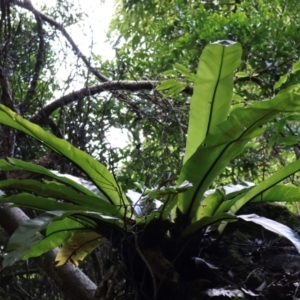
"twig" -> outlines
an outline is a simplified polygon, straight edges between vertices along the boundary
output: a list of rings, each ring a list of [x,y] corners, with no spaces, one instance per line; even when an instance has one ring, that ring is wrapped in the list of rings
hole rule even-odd
[[[80,50],[62,24],[60,24],[52,18],[35,9],[31,3],[30,1],[20,1],[14,0],[13,3],[18,6],[28,10],[35,14],[37,16],[42,20],[46,22],[52,26],[56,29],[60,31],[70,44],[72,48],[74,53],[82,60],[92,74],[101,81],[109,81],[109,78],[104,75],[97,70],[97,69],[93,67],[87,58]]]
[[[145,264],[151,276],[153,285],[153,292],[154,294],[153,299],[155,300],[157,296],[157,288],[156,279],[152,269],[149,263],[143,254],[139,247],[138,243],[137,234],[134,234],[135,243],[135,247],[137,252]]]

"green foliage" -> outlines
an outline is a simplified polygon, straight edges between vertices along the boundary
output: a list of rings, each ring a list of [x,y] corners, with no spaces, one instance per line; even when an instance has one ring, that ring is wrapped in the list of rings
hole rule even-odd
[[[58,254],[56,258],[56,266],[60,266],[63,265],[69,261],[77,267],[81,261],[82,262],[86,256],[92,252],[101,242],[101,235],[93,231],[89,230],[83,231],[76,231],[71,238],[68,239],[66,243],[64,243]]]
[[[120,207],[120,211],[122,212],[124,208],[121,208],[129,204],[122,190],[114,178],[112,174],[108,171],[106,167],[82,151],[73,147],[66,141],[57,139],[56,137],[43,131],[40,127],[25,120],[5,107],[1,106],[0,116],[2,124],[13,127],[43,142],[43,144],[61,155],[65,156],[85,172],[94,184],[99,188],[100,192],[104,194],[106,198],[110,203]]]
[[[227,42],[222,43],[212,44],[206,47],[202,54],[197,73],[195,77],[194,88],[194,92],[191,101],[190,115],[189,122],[187,142],[187,146],[184,159],[184,163],[188,160],[205,139],[208,134],[216,130],[216,126],[227,119],[231,103],[233,83],[233,73],[240,63],[241,52],[241,48],[239,44],[235,43],[231,46],[227,46]]]
[[[164,97],[153,105],[153,100],[148,103],[148,111],[157,113],[152,115],[148,113],[142,117],[128,116],[135,120],[130,125],[131,146],[121,152],[122,157],[133,157],[130,161],[126,161],[118,171],[118,175],[127,188],[133,188],[133,181],[142,181],[148,186],[154,186],[166,180],[171,172],[174,185],[179,174],[178,160],[182,158],[184,150],[186,129],[182,124],[187,124],[187,117],[189,98],[183,93],[178,92],[186,86],[192,86],[194,81],[193,76],[197,69],[199,55],[208,44],[216,40],[228,39],[239,42],[243,46],[242,62],[237,71],[234,78],[233,99],[232,104],[247,106],[264,99],[272,98],[279,90],[273,88],[280,77],[288,73],[286,82],[280,89],[285,88],[293,83],[297,85],[300,73],[292,73],[293,63],[299,59],[299,50],[300,43],[296,13],[300,8],[300,3],[295,0],[282,0],[271,3],[267,0],[248,0],[235,2],[221,1],[217,4],[212,1],[199,2],[190,0],[156,1],[135,1],[119,0],[117,12],[111,25],[110,40],[115,42],[114,47],[116,51],[116,68],[121,71],[121,78],[156,78],[160,73],[161,88],[165,82],[174,87],[174,91],[169,89],[159,90]],[[227,166],[226,172],[222,173],[210,188],[233,182],[247,181],[258,182],[258,178],[270,175],[285,164],[293,160],[297,154],[293,151],[299,130],[298,122],[288,122],[282,129],[275,132],[274,128],[281,117],[278,115],[278,119],[271,121],[263,135],[253,141],[254,147],[247,148]],[[166,105],[166,113],[161,112],[162,119],[156,117],[161,111],[157,108]],[[165,158],[154,162],[155,153]],[[132,181],[125,175],[129,172],[135,177]],[[167,115],[175,118],[178,122],[171,122]],[[145,104],[141,95],[139,105]],[[270,138],[273,145],[269,147]],[[145,139],[141,138],[145,131]],[[153,165],[157,166],[153,172]],[[186,74],[192,74],[189,78]],[[172,109],[167,103],[171,103]],[[168,148],[172,145],[172,151]],[[178,67],[179,63],[183,68]],[[145,107],[141,106],[144,112]]]
[[[90,43],[83,56],[69,44],[75,23],[85,16],[85,7],[66,1],[42,8],[42,14],[50,16],[39,24],[38,13],[20,1],[9,7],[10,16],[2,14],[1,38],[1,102],[23,117],[40,125],[46,132],[33,127],[8,110],[2,110],[0,120],[28,131],[20,132],[1,125],[0,166],[0,184],[1,202],[9,202],[13,206],[21,206],[35,221],[20,228],[10,243],[12,247],[4,263],[13,266],[1,271],[1,281],[8,291],[4,296],[0,287],[0,299],[15,299],[19,285],[19,298],[27,298],[26,291],[37,299],[60,298],[53,287],[44,293],[39,289],[43,274],[34,266],[35,260],[14,263],[18,260],[38,256],[57,246],[61,247],[58,265],[68,262],[78,265],[93,248],[105,241],[98,249],[101,258],[118,262],[116,268],[123,271],[126,264],[126,279],[119,280],[120,274],[114,277],[112,290],[129,283],[129,299],[136,292],[152,299],[151,279],[138,251],[148,260],[157,280],[161,280],[156,291],[162,292],[165,285],[174,287],[174,282],[161,274],[149,254],[154,249],[157,257],[170,260],[165,274],[179,279],[175,287],[190,292],[189,280],[209,279],[209,272],[198,272],[191,263],[191,257],[198,255],[199,243],[203,254],[213,259],[209,251],[211,230],[218,228],[220,233],[230,221],[224,236],[226,241],[227,230],[234,228],[238,213],[259,203],[257,212],[265,216],[261,209],[265,202],[282,202],[298,214],[299,169],[299,49],[300,45],[298,17],[299,1],[291,0],[196,1],[192,0],[156,1],[119,0],[115,17],[111,25],[110,37],[116,56],[113,61],[105,61]],[[243,220],[249,219],[289,239],[297,246],[297,237],[293,232],[262,218],[247,216]],[[93,255],[80,265],[91,278],[105,279],[106,269],[96,276],[102,265]],[[116,90],[88,94],[102,84],[93,73],[95,69],[110,79],[104,86],[125,80]],[[214,40],[232,40],[239,43],[229,47],[210,45]],[[155,85],[157,90],[138,88],[140,80]],[[129,79],[135,80],[135,89],[123,89]],[[54,111],[47,109],[61,97],[60,106]],[[124,135],[111,147],[110,140],[116,134]],[[2,231],[1,256],[8,236]],[[279,207],[280,222],[285,222],[283,208]],[[31,282],[32,289],[21,287],[24,281]],[[80,60],[88,54],[89,68]],[[108,244],[119,251],[107,254]],[[72,146],[52,136],[49,132],[68,141]],[[166,295],[173,299],[178,295],[172,291]],[[21,264],[26,271],[24,276],[18,268]],[[128,143],[125,147],[117,142],[121,139]],[[6,94],[11,95],[12,103],[6,101]],[[236,58],[230,61],[228,55],[230,51]],[[73,36],[75,44],[80,46],[77,36]],[[226,79],[218,75],[228,72]],[[202,51],[200,66],[197,59]],[[11,285],[11,274],[16,274]],[[180,286],[181,277],[185,285]]]
[[[300,170],[300,161],[294,161],[257,185],[228,194],[219,191],[207,196],[205,194],[212,183],[224,170],[233,158],[243,151],[246,144],[264,133],[266,124],[281,114],[300,111],[300,95],[288,87],[269,100],[258,102],[248,107],[237,106],[230,109],[233,86],[234,69],[238,66],[241,54],[240,45],[234,42],[222,41],[207,46],[203,52],[195,79],[193,96],[191,100],[189,123],[186,151],[177,186],[146,189],[142,184],[137,184],[141,190],[140,199],[132,203],[125,195],[115,178],[106,167],[81,150],[43,130],[39,126],[32,124],[2,105],[0,107],[0,122],[29,135],[78,166],[98,189],[100,193],[96,193],[73,181],[41,167],[14,159],[0,160],[0,171],[14,171],[25,170],[47,176],[52,181],[22,180],[9,179],[1,182],[0,187],[3,190],[13,189],[30,192],[0,197],[0,202],[8,202],[46,212],[20,226],[10,239],[8,250],[14,250],[5,257],[4,265],[11,265],[17,260],[37,256],[61,244],[63,245],[56,259],[58,266],[70,261],[76,265],[99,244],[105,240],[126,235],[135,235],[136,224],[145,229],[145,241],[152,225],[158,222],[171,224],[171,238],[177,240],[188,239],[214,223],[218,223],[220,233],[228,221],[234,221],[239,218],[259,224],[291,240],[299,250],[298,237],[293,231],[272,221],[256,216],[234,216],[236,212],[250,201],[274,201],[273,194],[277,192],[275,199],[282,197],[281,201],[294,201],[299,189],[291,186],[281,186],[277,184]],[[161,200],[161,205],[143,216],[133,215],[134,208],[143,199]],[[178,70],[187,71],[177,65]],[[284,194],[290,195],[285,199]]]
[[[189,66],[194,72],[197,66],[198,54],[210,42],[221,39],[230,39],[241,43],[244,49],[242,71],[250,75],[258,71],[259,77],[264,77],[271,85],[290,68],[291,58],[297,55],[297,47],[299,43],[299,37],[297,33],[297,12],[299,8],[299,2],[295,0],[283,0],[272,3],[266,0],[244,1],[228,4],[228,1],[219,1],[218,5],[211,1],[199,2],[190,0],[186,1],[177,0],[171,1],[139,1],[132,5],[128,5],[128,0],[119,0],[119,7],[111,26],[112,37],[121,35],[126,40],[119,52],[126,62],[127,53],[131,53],[131,63],[139,65],[139,70],[152,70],[155,74],[171,68],[174,63],[179,61],[185,66]],[[150,53],[155,64],[150,68],[146,67],[152,62],[143,59]],[[142,43],[132,43],[135,36],[146,37]],[[246,87],[245,92],[250,88]]]

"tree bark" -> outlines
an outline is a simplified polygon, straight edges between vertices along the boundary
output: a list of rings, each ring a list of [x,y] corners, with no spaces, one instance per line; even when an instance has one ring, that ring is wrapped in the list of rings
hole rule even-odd
[[[84,300],[95,299],[94,297],[95,291],[97,287],[80,269],[68,264],[60,267],[56,267],[54,263],[57,251],[57,249],[48,252],[41,256],[34,259],[36,262],[44,271],[70,299],[79,300]],[[10,235],[23,223],[30,219],[28,217],[20,208],[11,208],[7,205],[1,205],[0,210],[0,224]]]

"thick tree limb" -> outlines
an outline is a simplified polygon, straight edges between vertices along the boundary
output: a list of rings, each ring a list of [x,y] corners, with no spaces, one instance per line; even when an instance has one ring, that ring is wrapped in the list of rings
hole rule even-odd
[[[157,81],[110,81],[76,91],[62,97],[54,101],[47,105],[31,118],[30,121],[38,124],[42,125],[46,124],[49,116],[57,109],[63,106],[79,100],[85,97],[94,95],[99,94],[105,91],[113,91],[122,90],[134,92],[144,90],[152,90],[161,82]],[[188,94],[192,94],[193,89],[189,86],[182,92],[186,92]]]
[[[54,262],[57,251],[51,251],[35,259],[36,262],[45,272],[69,298],[76,300],[80,300],[85,299],[85,300],[94,299],[95,289],[96,291],[96,285],[79,269],[70,264],[60,267],[55,267]],[[17,208],[10,208],[6,205],[2,205],[0,208],[0,225],[11,235],[16,229],[20,225],[29,219],[21,209]]]

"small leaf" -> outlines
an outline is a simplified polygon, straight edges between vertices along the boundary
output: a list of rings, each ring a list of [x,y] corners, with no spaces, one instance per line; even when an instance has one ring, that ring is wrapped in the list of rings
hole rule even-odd
[[[277,140],[278,136],[274,135],[272,135],[269,140],[268,144],[267,144],[269,148],[273,147]]]
[[[186,88],[187,84],[181,83],[177,83],[177,84],[170,88],[168,92],[169,95],[176,95],[183,91]]]
[[[156,88],[156,90],[160,91],[163,90],[169,89],[174,86],[178,84],[178,80],[176,79],[169,79],[162,81]]]
[[[280,77],[280,79],[276,82],[274,86],[274,90],[278,89],[280,87],[286,82],[289,77],[290,74],[288,73]]]
[[[144,192],[144,191],[146,188],[142,183],[138,182],[134,182],[134,184],[139,191]]]
[[[237,72],[236,74],[235,72],[235,76],[239,78],[248,77],[249,75],[245,72]]]
[[[244,100],[244,98],[239,95],[235,93],[233,93],[232,100],[234,100],[238,102],[243,102]]]
[[[293,115],[289,116],[285,119],[288,121],[295,121],[300,122],[300,116],[298,115]]]
[[[76,231],[71,239],[65,243],[58,253],[55,260],[57,266],[61,266],[69,262],[77,266],[78,266],[80,262],[84,260],[84,258],[94,250],[103,240],[102,236],[95,232],[88,230],[84,231]]]
[[[285,137],[278,137],[278,142],[285,145],[290,146],[298,144],[298,137],[294,136],[289,136]]]
[[[168,76],[173,75],[177,76],[175,75],[177,75],[176,71],[171,69],[172,70],[167,70],[162,73],[162,75]]]
[[[174,66],[177,71],[182,74],[186,76],[189,80],[193,82],[195,77],[195,75],[188,70],[184,65],[177,63],[175,63]]]
[[[141,39],[139,35],[136,34],[132,39],[131,44],[132,42],[132,47],[135,48],[138,43],[139,43]]]
[[[298,71],[299,69],[300,71],[300,59],[298,59],[293,65],[292,69],[292,73],[294,73]]]

